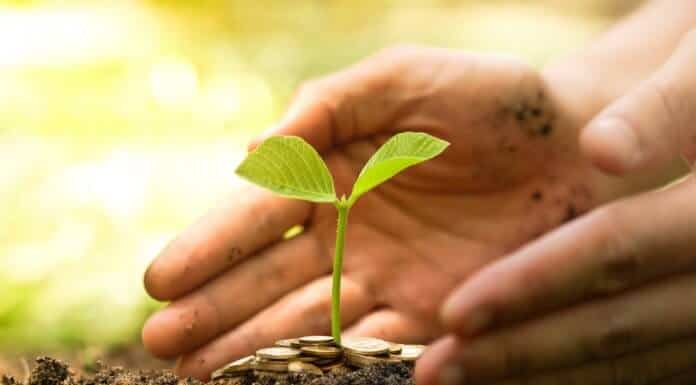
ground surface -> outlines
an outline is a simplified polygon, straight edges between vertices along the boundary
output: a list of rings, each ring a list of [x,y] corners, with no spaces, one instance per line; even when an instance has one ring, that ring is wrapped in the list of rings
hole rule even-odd
[[[29,376],[31,368],[35,366],[34,358],[38,356],[49,355],[62,361],[70,363],[73,371],[77,374],[88,373],[96,367],[97,360],[112,366],[120,366],[134,370],[160,370],[170,368],[174,363],[156,359],[139,345],[129,345],[115,348],[105,349],[94,348],[68,351],[51,351],[39,353],[10,354],[6,353],[0,353],[0,375],[5,374],[13,376],[18,380],[23,381]]]
[[[69,367],[62,361],[46,357],[40,357],[35,360],[30,371],[23,379],[10,376],[0,376],[0,385],[205,385],[201,381],[189,378],[179,378],[168,370],[145,370],[125,369],[121,367],[112,367],[99,363],[91,367],[78,370]],[[303,373],[277,374],[255,374],[251,372],[240,377],[224,378],[209,382],[207,385],[318,385],[413,385],[412,374],[412,369],[403,363],[374,365],[353,371],[339,371],[335,373],[328,373],[321,376]]]

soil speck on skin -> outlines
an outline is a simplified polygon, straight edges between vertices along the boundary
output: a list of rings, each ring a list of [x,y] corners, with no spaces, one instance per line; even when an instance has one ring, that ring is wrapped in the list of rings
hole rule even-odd
[[[543,195],[542,192],[537,190],[532,193],[532,200],[535,200],[533,201],[538,202],[542,200],[543,199]]]
[[[539,131],[542,136],[548,136],[553,130],[553,126],[549,123],[545,123],[547,124],[542,125]]]
[[[205,383],[192,378],[180,378],[167,370],[127,370],[121,367],[108,367],[100,362],[96,363],[96,373],[90,375],[78,376],[64,363],[58,360],[47,357],[39,357],[26,383],[17,382],[14,378],[7,376],[0,377],[0,385],[414,385],[412,366],[403,363],[393,364],[379,364],[352,371],[345,370],[326,373],[322,376],[304,373],[270,374],[257,374],[250,372],[242,376],[231,378],[223,378]]]
[[[568,204],[565,215],[563,219],[563,223],[569,222],[570,221],[574,219],[578,216],[578,213],[576,208],[574,204]]]
[[[227,255],[227,259],[228,263],[233,264],[234,264],[239,261],[243,254],[241,249],[237,247],[232,247]]]

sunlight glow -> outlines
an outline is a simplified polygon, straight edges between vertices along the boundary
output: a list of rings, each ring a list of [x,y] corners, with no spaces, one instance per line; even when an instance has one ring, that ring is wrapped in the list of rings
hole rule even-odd
[[[141,26],[148,24],[137,21],[140,16],[132,10],[125,14],[118,8],[98,9],[76,8],[17,9],[0,7],[0,67],[16,67],[28,65],[51,66],[84,63],[86,59],[93,59],[119,56],[141,50],[143,46],[148,46],[148,37],[152,34],[144,33]]]
[[[152,96],[159,105],[167,107],[177,107],[184,106],[193,102],[198,93],[198,76],[196,70],[192,64],[184,59],[176,58],[164,58],[154,64],[151,69],[150,76],[150,84]]]

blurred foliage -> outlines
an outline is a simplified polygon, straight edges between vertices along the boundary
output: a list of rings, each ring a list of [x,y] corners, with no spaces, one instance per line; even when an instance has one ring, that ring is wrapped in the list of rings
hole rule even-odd
[[[244,0],[57,1],[0,1],[0,212],[4,213],[0,226],[0,349],[9,350],[106,345],[136,340],[141,322],[158,305],[145,296],[140,279],[147,264],[169,238],[233,190],[232,171],[248,139],[278,118],[298,83],[343,67],[388,45],[405,42],[511,54],[540,65],[550,57],[579,46],[633,4],[629,1],[459,1],[277,0],[260,2]]]

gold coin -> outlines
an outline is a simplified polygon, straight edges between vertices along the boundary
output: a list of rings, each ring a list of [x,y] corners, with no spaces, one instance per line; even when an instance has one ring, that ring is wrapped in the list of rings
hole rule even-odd
[[[300,348],[301,352],[306,355],[319,357],[326,358],[332,358],[339,357],[342,353],[342,349],[332,346],[314,345],[304,346]]]
[[[371,365],[382,363],[397,363],[401,362],[400,360],[395,358],[389,357],[378,357],[369,355],[365,355],[350,353],[346,353],[346,359],[347,363],[353,366],[361,368]]]
[[[293,360],[302,362],[313,363],[314,363],[320,360],[320,357],[314,356],[301,355],[301,356],[291,359]]]
[[[345,350],[363,355],[370,355],[374,356],[386,354],[389,352],[390,346],[387,342],[379,339],[368,337],[344,337],[341,345]]]
[[[336,368],[344,366],[344,364],[342,360],[335,360],[331,361],[322,363],[316,363],[316,365],[321,367],[321,369],[325,371],[329,371]]]
[[[318,360],[313,364],[321,366],[328,365],[332,364],[338,361],[339,362],[341,361],[341,357],[337,357],[333,358],[318,358]]]
[[[389,346],[389,353],[392,354],[397,354],[401,352],[402,350],[402,344],[395,343],[391,342],[388,342]]]
[[[289,372],[303,372],[321,375],[323,374],[322,370],[318,367],[310,363],[303,362],[297,361],[291,361],[287,367]]]
[[[261,371],[278,372],[288,372],[288,361],[268,360],[256,360],[253,365],[253,369]]]
[[[316,335],[314,336],[305,336],[299,338],[299,343],[304,346],[309,345],[330,345],[334,343],[333,337],[329,336],[320,336]]]
[[[280,347],[284,347],[291,348],[298,347],[300,346],[299,341],[299,340],[294,338],[292,339],[282,339],[275,342],[275,346]]]
[[[343,375],[347,374],[351,372],[351,369],[345,365],[344,364],[343,362],[338,362],[331,365],[323,367],[322,368],[323,371],[334,374],[335,375]]]
[[[253,356],[248,356],[228,364],[212,373],[211,378],[213,379],[222,378],[230,376],[242,375],[253,368],[252,365],[254,361],[255,357]]]
[[[423,353],[427,346],[421,345],[402,345],[402,351],[397,354],[391,354],[391,357],[396,358],[402,361],[416,361]]]
[[[260,349],[256,352],[256,356],[264,359],[273,360],[288,360],[300,356],[301,352],[297,349],[284,347],[272,347]]]

